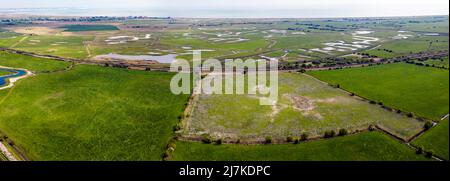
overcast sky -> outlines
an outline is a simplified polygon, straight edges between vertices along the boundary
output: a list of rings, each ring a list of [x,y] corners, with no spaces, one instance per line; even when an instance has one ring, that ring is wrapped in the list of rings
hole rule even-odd
[[[97,11],[98,15],[105,12],[105,15],[127,15],[137,15],[136,13],[152,16],[172,16],[195,17],[342,17],[357,16],[361,17],[368,16],[399,16],[422,15],[449,15],[449,0],[69,0],[1,0],[1,4],[0,8],[41,8],[64,7],[99,9],[98,8],[110,9],[107,11]]]

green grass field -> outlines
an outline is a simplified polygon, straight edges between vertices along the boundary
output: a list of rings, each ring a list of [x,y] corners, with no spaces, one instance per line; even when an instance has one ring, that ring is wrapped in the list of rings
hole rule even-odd
[[[87,57],[88,53],[84,45],[84,41],[91,41],[95,38],[92,36],[60,36],[42,35],[40,36],[31,36],[26,39],[18,44],[14,48],[16,49],[33,52],[41,54],[55,55],[57,56],[82,59]]]
[[[364,18],[357,21],[344,19],[195,19],[183,18],[132,20],[101,20],[96,24],[71,24],[55,21],[49,24],[23,20],[24,24],[0,25],[0,47],[15,49],[42,54],[95,61],[94,56],[112,53],[128,55],[158,55],[175,54],[178,58],[192,60],[192,50],[202,49],[202,59],[215,58],[222,60],[228,58],[259,58],[263,55],[276,58],[285,55],[279,66],[340,64],[368,60],[357,56],[341,59],[341,55],[362,52],[387,58],[425,51],[437,51],[448,50],[448,17],[433,17]],[[141,71],[77,64],[72,67],[71,63],[14,54],[0,51],[0,66],[30,69],[35,75],[19,80],[12,89],[0,90],[0,131],[6,133],[25,154],[33,160],[160,160],[162,155],[188,99],[187,95],[175,96],[170,91],[168,86],[173,73]],[[278,103],[273,106],[259,106],[260,95],[200,95],[181,132],[181,136],[198,138],[205,133],[213,137],[232,141],[239,140],[251,142],[264,141],[265,136],[271,136],[275,142],[285,141],[287,136],[297,136],[307,132],[309,138],[322,137],[326,131],[344,129],[351,132],[366,129],[371,125],[376,125],[401,138],[407,139],[423,130],[424,123],[381,107],[318,80],[317,78],[388,106],[423,117],[438,120],[449,111],[449,70],[399,63],[394,64],[329,71],[315,71],[308,74],[290,73],[280,73]],[[414,154],[414,150],[379,132],[365,132],[331,139],[281,145],[215,145],[178,141],[172,160],[413,160],[427,160],[424,156]],[[411,144],[421,146],[448,160],[448,119],[416,140]],[[357,42],[356,31],[365,29],[372,33],[359,35],[378,38],[365,48],[351,49]],[[425,64],[448,67],[448,57],[444,60],[426,60]],[[337,43],[341,41],[346,44],[330,50],[330,43]],[[400,34],[412,35],[401,39],[394,39]],[[310,50],[317,48],[328,48],[330,51]],[[427,32],[440,32],[433,36]],[[0,76],[8,73],[0,71]],[[382,50],[389,49],[394,53]]]
[[[197,135],[203,133],[207,133],[216,138],[220,137],[234,139],[264,140],[265,136],[271,136],[275,139],[285,140],[287,136],[299,136],[303,133],[307,133],[312,137],[318,137],[323,136],[324,132],[331,130],[337,131],[342,128],[350,131],[368,128],[372,124],[376,124],[398,136],[406,139],[421,131],[423,123],[399,114],[383,109],[379,105],[374,105],[351,96],[339,89],[334,88],[307,75],[294,73],[280,73],[279,78],[279,88],[278,101],[275,106],[263,106],[259,104],[259,97],[255,95],[216,95],[201,95],[190,120],[189,127],[189,134]]]
[[[47,59],[28,56],[11,53],[3,51],[0,51],[0,65],[3,66],[15,68],[23,68],[31,70],[36,73],[44,72],[48,72],[60,70],[64,70],[66,68],[70,65],[70,63],[61,61],[56,61]]]
[[[188,96],[184,95],[178,96],[172,94],[169,89],[169,81],[173,74],[169,73],[146,72],[86,65],[78,65],[72,70],[64,72],[41,74],[19,81],[9,94],[0,93],[0,129],[4,132],[33,160],[160,160],[162,153],[172,131],[172,127],[178,122],[177,118],[181,113]]]
[[[20,39],[24,37],[20,35],[20,34],[7,31],[0,31],[0,47],[9,47],[20,40]]]
[[[413,145],[420,146],[424,148],[424,150],[432,150],[434,154],[437,154],[438,156],[447,160],[449,160],[449,122],[448,117],[446,120],[442,121],[435,127],[434,127],[423,135],[417,139],[412,143]]]
[[[417,53],[423,51],[431,51],[448,50],[448,36],[438,36],[434,37],[430,36],[426,36],[424,37],[416,37],[408,39],[398,40],[385,43],[376,49],[370,50],[365,51],[365,53],[369,53],[371,55],[375,55],[379,57],[388,58],[404,55],[411,53]],[[386,49],[394,51],[392,53],[383,51],[383,49]]]
[[[72,32],[89,31],[111,31],[118,30],[120,29],[115,26],[111,25],[65,25],[65,26],[60,27],[65,29],[65,31]]]
[[[204,160],[227,161],[242,161],[246,160],[269,161],[312,161],[365,161],[381,161],[394,160],[398,161],[403,160],[427,160],[424,156],[415,154],[413,150],[381,133],[377,132],[366,132],[361,134],[309,142],[302,142],[296,145],[292,144],[272,145],[237,145],[227,144],[219,145],[205,144],[193,142],[178,142],[173,156],[173,160],[181,161],[182,160],[197,161]]]
[[[447,56],[446,58],[440,59],[430,59],[423,62],[424,64],[433,65],[437,67],[442,67],[449,68],[449,59]]]
[[[402,63],[395,63],[376,66],[327,71],[312,71],[307,73],[323,80],[335,84],[340,84],[341,88],[345,89],[372,100],[384,103],[382,104],[408,112],[412,112],[417,115],[437,120],[448,113],[449,109],[449,71],[445,70]]]

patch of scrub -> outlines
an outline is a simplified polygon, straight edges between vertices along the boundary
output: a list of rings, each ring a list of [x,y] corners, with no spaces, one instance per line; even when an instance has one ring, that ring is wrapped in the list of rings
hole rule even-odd
[[[234,140],[238,139],[245,140],[255,140],[264,141],[265,136],[271,136],[276,140],[285,140],[286,136],[299,136],[303,133],[307,133],[312,137],[321,137],[326,131],[344,128],[351,132],[356,130],[367,129],[372,123],[381,126],[393,134],[403,138],[409,138],[422,130],[423,123],[415,119],[383,109],[378,105],[371,104],[355,97],[350,96],[342,90],[334,88],[307,75],[290,73],[279,73],[279,94],[277,102],[271,106],[264,106],[259,104],[259,99],[264,95],[252,94],[200,95],[189,120],[188,127],[184,128],[185,137],[196,136],[207,133],[216,138],[220,137],[224,139]],[[252,86],[249,90],[256,90]]]
[[[313,101],[305,97],[299,95],[289,94],[285,94],[284,96],[291,100],[291,102],[293,105],[294,110],[303,111],[310,111],[314,109],[314,106]]]

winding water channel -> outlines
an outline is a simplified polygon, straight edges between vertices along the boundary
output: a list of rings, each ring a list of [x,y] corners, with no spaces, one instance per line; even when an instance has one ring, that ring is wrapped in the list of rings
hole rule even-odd
[[[0,76],[0,88],[6,85],[7,84],[7,80],[11,78],[14,78],[23,76],[27,74],[28,73],[24,70],[15,69],[1,68],[0,66],[0,70],[3,71],[11,72],[11,74]]]

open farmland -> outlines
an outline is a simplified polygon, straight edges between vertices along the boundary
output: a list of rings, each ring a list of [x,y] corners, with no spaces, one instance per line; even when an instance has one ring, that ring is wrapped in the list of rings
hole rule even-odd
[[[371,104],[361,99],[354,97],[343,91],[332,87],[309,76],[303,74],[283,73],[279,75],[279,90],[278,101],[275,106],[259,106],[259,97],[255,95],[200,95],[188,124],[187,136],[208,134],[215,138],[220,138],[232,140],[257,140],[262,141],[265,137],[270,136],[277,140],[285,140],[287,136],[300,136],[303,132],[312,137],[322,137],[325,131],[345,129],[351,132],[366,129],[371,125],[377,125],[406,140],[422,130],[423,122],[383,109],[379,106]]]
[[[440,59],[429,59],[425,61],[422,62],[423,64],[432,66],[439,67],[449,68],[449,58],[447,57]]]
[[[14,48],[21,50],[43,54],[47,54],[71,58],[77,58],[82,59],[87,57],[88,53],[84,45],[84,42],[93,40],[93,36],[57,36],[41,35],[36,36],[30,36],[23,40],[17,43]]]
[[[8,67],[18,68],[22,68],[31,70],[36,73],[47,72],[51,72],[56,71],[63,70],[70,66],[70,63],[61,61],[49,60],[50,59],[39,58],[22,55],[11,53],[4,51],[0,51],[0,65]]]
[[[173,160],[196,161],[204,161],[208,160],[223,161],[236,161],[255,160],[268,161],[272,160],[279,161],[285,160],[286,161],[312,161],[343,161],[347,160],[352,161],[375,161],[377,160],[382,161],[428,160],[424,156],[415,154],[413,150],[381,133],[377,132],[367,132],[361,134],[316,141],[307,142],[296,144],[268,145],[242,145],[226,144],[220,145],[206,144],[191,142],[178,142],[176,150],[173,155]]]
[[[21,39],[23,38],[21,34],[16,33],[8,31],[2,31],[0,28],[0,47],[9,47],[16,43],[17,42]]]
[[[391,41],[383,44],[375,49],[364,51],[366,53],[380,57],[386,58],[390,58],[398,56],[406,55],[412,53],[416,53],[424,51],[432,51],[447,50],[449,42],[448,36],[430,36],[410,37],[406,36],[406,38],[395,41]]]
[[[436,127],[432,128],[429,132],[427,132],[416,140],[414,140],[412,144],[423,148],[424,150],[433,151],[433,153],[444,159],[449,160],[449,122],[448,118],[440,122]]]
[[[417,115],[431,119],[438,120],[449,112],[449,71],[430,67],[425,67],[402,63],[390,64],[366,67],[327,71],[313,71],[308,73],[324,81],[334,84],[339,84],[341,88],[345,89],[356,94],[378,102],[382,102],[384,105],[407,112],[412,112]]]
[[[8,135],[27,155],[31,160],[160,160],[162,151],[172,131],[172,126],[178,122],[177,118],[182,112],[184,103],[187,99],[186,95],[177,96],[170,93],[168,85],[173,73],[153,73],[109,68],[87,65],[77,65],[72,70],[54,73],[45,73],[20,81],[13,89],[0,91],[0,106],[0,129]],[[23,66],[31,64],[23,60]]]
[[[431,160],[414,153],[415,146],[430,150],[440,158],[448,159],[448,120],[440,122],[441,117],[448,114],[448,70],[440,67],[448,67],[448,16],[425,17],[292,19],[239,19],[144,17],[74,17],[70,19],[59,17],[42,18],[0,19],[0,49],[0,66],[31,70],[34,75],[17,81],[12,88],[0,90],[0,129],[32,160],[287,160]],[[191,60],[193,50],[202,50],[202,59],[215,58],[222,62],[226,59],[257,59],[261,62],[279,60],[279,87],[278,102],[273,106],[261,106],[258,101],[263,95],[197,95],[188,100],[189,95],[172,95],[168,85],[174,73],[165,72],[174,58]],[[421,117],[433,120],[438,125],[421,134],[427,121]],[[205,137],[211,142],[223,141],[223,145],[201,144]],[[288,138],[301,140],[299,144],[291,144]],[[336,138],[324,139],[333,130]],[[260,85],[246,89],[259,90]],[[338,135],[342,129],[346,136]],[[19,55],[30,53],[35,56]],[[0,75],[8,73],[0,70]]]

